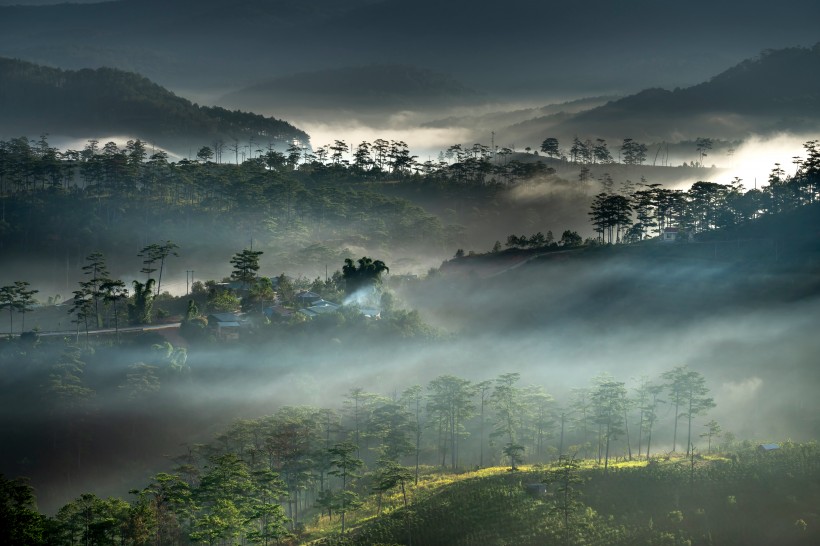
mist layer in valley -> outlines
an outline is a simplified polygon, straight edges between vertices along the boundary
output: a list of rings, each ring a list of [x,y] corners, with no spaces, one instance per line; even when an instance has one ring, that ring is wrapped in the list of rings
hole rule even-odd
[[[120,347],[103,345],[79,357],[89,362],[83,382],[96,388],[91,405],[67,411],[57,419],[37,397],[42,359],[51,349],[30,347],[18,356],[5,352],[4,386],[29,385],[27,389],[16,388],[3,420],[13,449],[4,450],[4,469],[33,476],[42,508],[52,510],[83,491],[121,495],[194,444],[212,441],[236,419],[261,417],[289,404],[339,409],[352,388],[392,397],[409,387],[448,373],[477,383],[507,373],[519,373],[521,386],[539,385],[556,398],[558,407],[569,404],[573,389],[589,387],[594,377],[607,373],[635,389],[643,376],[657,382],[662,373],[682,365],[703,374],[716,406],[704,419],[713,419],[740,438],[762,441],[815,439],[820,432],[815,392],[819,379],[813,359],[820,347],[812,331],[819,307],[817,274],[805,271],[814,255],[801,245],[752,249],[753,260],[739,260],[735,245],[700,244],[671,248],[652,243],[634,249],[555,252],[512,267],[500,256],[484,266],[479,258],[455,260],[424,280],[385,279],[399,306],[418,310],[420,319],[439,329],[437,334],[416,330],[378,330],[377,334],[332,320],[300,329],[261,325],[235,345],[190,344],[185,365],[191,369],[182,375],[171,375],[162,337],[153,334]],[[671,410],[661,409],[654,442],[656,452],[671,451]],[[142,389],[132,375],[138,362],[158,366],[159,390]],[[463,450],[463,465],[476,464],[469,437]],[[65,431],[73,427],[87,432],[81,441]],[[392,324],[386,315],[381,327]]]

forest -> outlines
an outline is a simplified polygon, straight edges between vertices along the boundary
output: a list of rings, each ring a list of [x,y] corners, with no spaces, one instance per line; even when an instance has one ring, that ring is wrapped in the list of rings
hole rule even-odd
[[[481,202],[555,175],[552,164],[576,163],[582,187],[585,166],[613,162],[578,139],[564,159],[454,145],[434,164],[419,165],[402,142],[361,143],[352,153],[342,140],[318,149],[260,150],[231,165],[205,145],[194,160],[172,161],[138,141],[58,151],[43,137],[37,142],[22,138],[0,143],[3,256],[71,252],[69,296],[44,300],[35,283],[18,276],[0,287],[0,316],[10,324],[1,352],[4,445],[3,466],[35,481],[2,477],[4,544],[363,544],[544,543],[660,544],[767,543],[773,532],[787,543],[811,543],[816,536],[817,452],[813,432],[797,425],[815,406],[795,406],[781,416],[804,442],[771,437],[772,424],[740,436],[737,403],[720,414],[734,363],[705,370],[694,355],[635,367],[603,353],[569,356],[584,344],[565,334],[576,326],[604,333],[623,320],[656,336],[667,320],[682,332],[706,316],[763,312],[818,293],[813,277],[797,278],[794,273],[815,261],[819,157],[817,141],[808,141],[792,176],[776,164],[765,187],[745,191],[739,179],[729,186],[699,180],[687,190],[601,178],[601,193],[583,194],[591,238],[572,230],[498,237],[492,250],[463,252],[422,276],[397,274],[390,262],[338,251],[323,256],[335,270],[324,275],[262,274],[265,254],[279,245],[368,234],[385,245],[452,246],[442,221],[417,203],[453,192]],[[252,237],[222,258],[230,276],[190,282],[184,293],[168,293],[168,269],[197,244],[183,230],[221,224]],[[756,252],[704,257],[689,251],[724,238],[755,241]],[[342,307],[311,319],[299,312],[306,290]],[[229,342],[212,329],[217,313],[231,313],[243,322],[238,339]],[[586,363],[570,376],[555,369],[553,358],[613,362],[594,370]],[[745,364],[755,390],[770,380],[757,360]],[[657,237],[672,225],[687,235],[672,246],[659,244]],[[644,281],[672,273],[689,279],[646,287]],[[464,518],[458,537],[448,534],[450,510]],[[481,359],[473,358],[484,334],[497,340]],[[651,316],[648,305],[675,309],[674,316]],[[467,369],[465,373],[441,373],[441,361]],[[479,262],[495,267],[493,276],[481,277]],[[541,151],[548,156],[558,142],[546,139]],[[561,283],[568,289],[565,301],[551,288]],[[362,310],[371,304],[380,310],[377,320]],[[793,366],[809,374],[799,353]],[[98,493],[80,492],[99,479]],[[216,234],[197,243],[212,246]]]
[[[24,255],[32,245],[76,264],[93,251],[117,252],[125,243],[141,247],[153,240],[175,240],[192,249],[203,245],[192,233],[209,232],[209,247],[236,245],[257,238],[266,244],[276,244],[283,258],[278,265],[308,260],[315,269],[344,258],[345,245],[362,247],[368,252],[423,248],[443,253],[488,236],[495,223],[487,227],[487,216],[509,215],[516,188],[543,183],[571,210],[590,208],[598,242],[635,242],[655,235],[673,225],[690,234],[742,224],[763,215],[785,211],[813,201],[820,157],[817,141],[808,141],[792,175],[779,164],[773,166],[766,186],[747,190],[739,178],[727,185],[698,180],[685,192],[646,179],[617,181],[607,172],[594,179],[590,169],[617,165],[604,140],[577,139],[564,151],[555,138],[546,138],[541,147],[544,157],[481,145],[452,145],[435,160],[419,162],[404,142],[378,140],[353,147],[340,140],[314,150],[293,143],[284,153],[249,140],[243,147],[201,146],[194,160],[170,161],[165,151],[150,151],[144,142],[132,139],[124,146],[90,140],[82,150],[59,150],[49,145],[46,134],[36,141],[20,138],[0,142],[0,194],[3,206],[0,247],[11,255]],[[624,165],[641,165],[646,159],[646,145],[626,138],[618,153]],[[528,206],[528,224],[548,222],[535,202]],[[577,180],[561,178],[554,171],[567,165],[577,166]],[[701,165],[713,142],[704,137],[696,143]],[[554,227],[576,231],[585,231],[575,224]],[[451,208],[441,211],[441,202],[452,201]],[[601,191],[590,201],[587,194]]]

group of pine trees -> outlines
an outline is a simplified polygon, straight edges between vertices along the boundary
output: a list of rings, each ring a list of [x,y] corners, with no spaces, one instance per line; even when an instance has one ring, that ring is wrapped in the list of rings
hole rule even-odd
[[[644,178],[637,187],[628,180],[618,192],[610,187],[594,197],[589,215],[600,242],[636,242],[662,232],[667,227],[674,227],[691,234],[738,225],[765,215],[782,213],[817,201],[820,190],[820,146],[816,140],[804,143],[806,157],[798,162],[795,174],[788,177],[780,164],[776,164],[769,176],[768,184],[760,189],[745,190],[741,180],[736,178],[731,184],[726,185],[703,181],[695,182],[688,191],[666,189],[659,184],[648,183]]]
[[[594,140],[588,139],[583,140],[576,136],[573,140],[571,147],[567,150],[561,149],[558,138],[550,137],[544,140],[540,147],[541,152],[551,158],[562,158],[573,163],[588,164],[607,164],[615,162],[605,139],[598,138]],[[648,148],[646,144],[639,143],[630,138],[625,138],[620,148],[619,155],[620,162],[626,165],[641,165],[646,161]]]
[[[406,506],[406,489],[437,467],[446,473],[507,463],[513,470],[523,463],[538,463],[582,457],[594,459],[605,473],[612,459],[650,458],[656,445],[693,452],[697,436],[708,437],[710,450],[721,430],[714,420],[706,425],[707,432],[698,435],[703,415],[715,406],[703,375],[686,367],[675,367],[653,381],[644,379],[630,392],[625,383],[605,374],[594,378],[589,387],[573,390],[567,402],[559,405],[540,385],[522,386],[520,373],[505,373],[491,380],[475,382],[452,375],[437,376],[425,386],[415,385],[387,397],[355,387],[345,395],[341,408],[284,407],[268,417],[238,421],[209,444],[192,446],[174,459],[176,465],[172,473],[159,473],[143,488],[134,490],[132,500],[104,499],[86,493],[60,509],[55,517],[43,522],[40,531],[49,544],[104,543],[140,543],[154,541],[162,544],[238,542],[267,545],[300,528],[308,513],[340,518],[343,533],[346,515],[360,507],[364,498],[400,490]],[[669,437],[658,439],[661,420],[673,428]]]
[[[238,233],[293,250],[313,246],[319,241],[365,237],[377,244],[413,243],[440,245],[447,235],[441,220],[403,199],[393,198],[361,186],[350,191],[332,170],[321,165],[278,163],[275,150],[249,158],[240,164],[214,163],[211,149],[201,150],[200,159],[172,161],[163,150],[152,150],[136,139],[123,146],[91,140],[82,151],[58,151],[44,137],[34,143],[23,137],[0,143],[0,197],[4,206],[0,229],[0,247],[21,254],[38,247],[42,252],[88,254],[90,244],[109,252],[124,241],[146,241],[163,239],[190,240],[192,231],[219,228],[215,243]],[[356,183],[362,177],[351,174],[342,181]]]

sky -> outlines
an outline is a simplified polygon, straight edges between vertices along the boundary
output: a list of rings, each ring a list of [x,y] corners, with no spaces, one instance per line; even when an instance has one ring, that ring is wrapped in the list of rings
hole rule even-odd
[[[162,5],[162,18],[156,18],[155,0],[124,0],[97,7],[60,11],[57,29],[51,30],[49,18],[37,13],[30,19],[6,16],[10,23],[22,26],[15,42],[0,40],[0,54],[15,52],[67,64],[110,62],[142,69],[161,83],[179,85],[182,76],[190,81],[196,70],[202,87],[225,87],[295,72],[372,63],[404,63],[447,72],[472,87],[491,94],[563,97],[579,92],[634,91],[650,85],[692,85],[764,49],[817,43],[820,37],[814,22],[820,18],[820,4],[807,0],[787,0],[774,6],[757,0],[750,2],[688,2],[685,8],[644,0],[615,3],[603,0],[590,0],[583,11],[567,2],[507,2],[503,7],[494,2],[455,0],[446,3],[418,0],[410,4],[393,0],[350,0],[344,3],[322,1],[294,6],[280,0],[251,3],[184,0]],[[85,32],[78,33],[59,26],[75,19]],[[0,0],[0,5],[42,3],[38,0],[22,1]],[[59,44],[72,51],[52,49]],[[209,66],[209,74],[200,73],[203,66]]]

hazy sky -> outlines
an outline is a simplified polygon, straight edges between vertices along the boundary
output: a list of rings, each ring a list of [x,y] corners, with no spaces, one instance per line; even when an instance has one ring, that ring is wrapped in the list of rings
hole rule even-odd
[[[587,0],[582,10],[570,2],[513,2],[415,0],[412,5],[394,0],[349,0],[343,3],[320,0],[304,4],[273,0],[252,3],[182,0],[170,3],[153,0],[126,0],[97,7],[63,8],[51,18],[29,13],[7,13],[0,17],[0,55],[15,56],[71,68],[106,64],[141,72],[163,84],[180,87],[230,87],[306,70],[388,62],[410,64],[450,73],[472,87],[492,93],[567,97],[579,92],[634,91],[649,86],[692,85],[768,48],[815,44],[819,40],[820,3],[812,0],[785,0],[776,6],[760,1],[719,3],[693,0],[683,5],[640,0],[614,3],[608,0]],[[43,0],[0,0],[0,4],[43,4]]]

